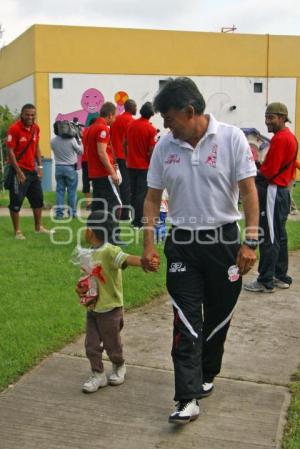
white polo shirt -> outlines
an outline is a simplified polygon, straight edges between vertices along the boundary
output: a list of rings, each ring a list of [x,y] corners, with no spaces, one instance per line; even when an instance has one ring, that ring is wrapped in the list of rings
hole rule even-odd
[[[238,208],[238,181],[257,175],[253,156],[244,133],[239,128],[217,121],[210,113],[208,129],[194,149],[189,143],[174,138],[171,132],[160,139],[156,146],[152,155],[147,179],[149,187],[157,189],[167,189],[169,196],[169,206],[168,219],[171,224],[186,229],[212,229],[237,220],[241,218]]]

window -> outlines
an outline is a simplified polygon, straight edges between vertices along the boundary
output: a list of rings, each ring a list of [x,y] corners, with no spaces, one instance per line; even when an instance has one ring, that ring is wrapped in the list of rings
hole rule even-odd
[[[53,78],[52,81],[52,85],[53,89],[63,89],[63,78]]]
[[[263,91],[263,86],[262,82],[254,82],[254,93],[262,93]]]

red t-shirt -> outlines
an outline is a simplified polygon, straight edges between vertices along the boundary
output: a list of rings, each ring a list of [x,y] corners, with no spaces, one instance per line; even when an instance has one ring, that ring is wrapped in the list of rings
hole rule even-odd
[[[97,142],[108,144],[106,150],[110,161],[112,165],[114,164],[110,142],[110,129],[107,125],[104,118],[100,117],[90,126],[87,134],[88,160],[88,175],[90,179],[101,177],[105,177],[110,175],[100,160],[97,149]]]
[[[123,147],[123,142],[127,132],[128,126],[135,120],[130,112],[125,112],[117,116],[111,127],[111,141],[113,149],[115,153],[115,157],[119,159],[125,159]]]
[[[39,136],[40,130],[37,124],[33,124],[30,128],[26,128],[21,120],[17,121],[8,128],[6,143],[7,147],[13,150],[16,157],[24,149],[28,142],[32,139],[32,141],[28,147],[25,152],[17,162],[20,167],[26,170],[31,171],[35,171],[35,165],[36,153],[39,141]]]
[[[149,121],[148,119],[142,117],[136,120],[135,120],[129,125],[127,133],[127,156],[126,163],[128,168],[144,169],[148,169],[149,167],[151,153],[150,150],[155,146],[156,140],[157,131]]]
[[[267,178],[271,178],[286,164],[291,161],[293,161],[288,167],[270,183],[283,187],[287,187],[292,179],[295,169],[295,164],[297,145],[296,139],[293,133],[287,127],[275,133],[271,141],[270,147],[263,163],[260,168],[260,172]]]

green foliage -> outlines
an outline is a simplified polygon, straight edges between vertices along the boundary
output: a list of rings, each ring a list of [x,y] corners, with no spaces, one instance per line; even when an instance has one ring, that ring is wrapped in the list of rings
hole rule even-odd
[[[7,106],[1,106],[0,104],[0,141],[3,142],[5,138],[8,127],[15,121],[17,115],[16,113],[12,113]]]
[[[294,377],[293,381],[290,386],[292,397],[291,403],[289,407],[287,424],[285,429],[282,446],[283,449],[299,449],[300,445],[300,371],[298,371]]]

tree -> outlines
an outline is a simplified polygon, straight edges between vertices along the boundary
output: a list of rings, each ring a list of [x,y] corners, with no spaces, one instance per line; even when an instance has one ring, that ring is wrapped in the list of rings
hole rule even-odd
[[[17,114],[12,113],[8,107],[9,106],[1,106],[0,104],[0,138],[1,142],[3,142],[5,138],[8,127],[15,121]]]

